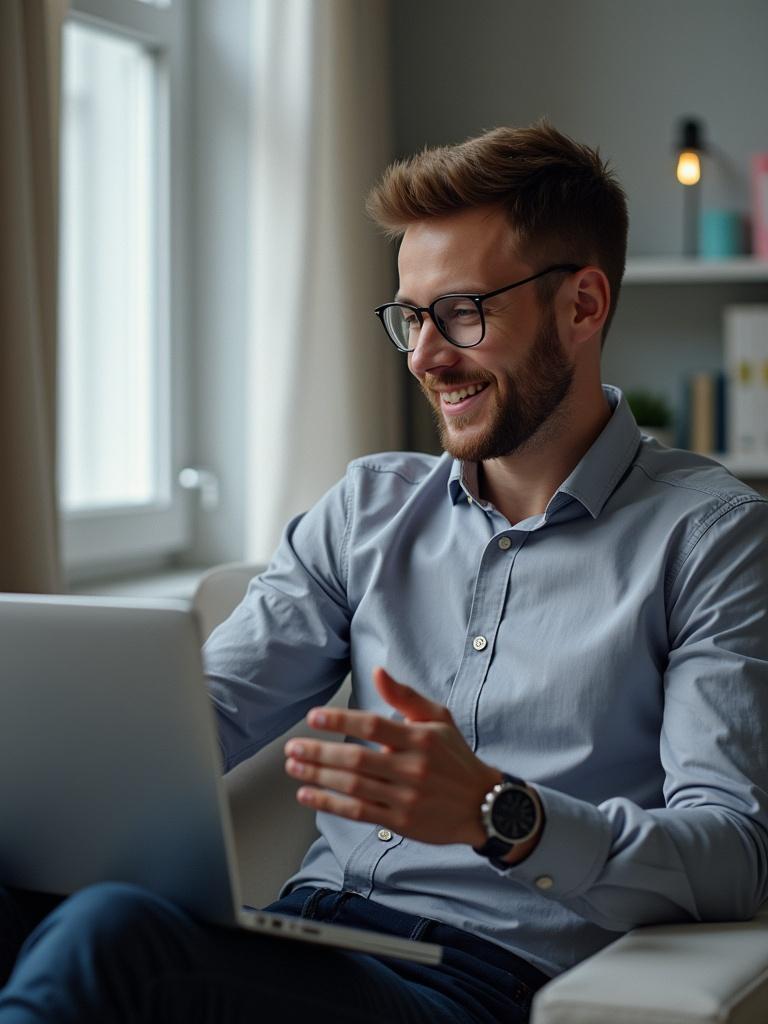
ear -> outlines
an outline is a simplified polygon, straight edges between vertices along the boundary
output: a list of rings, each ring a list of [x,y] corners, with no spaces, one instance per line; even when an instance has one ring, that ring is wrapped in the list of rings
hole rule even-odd
[[[563,292],[567,294],[567,307],[564,311],[568,321],[564,326],[573,344],[580,345],[596,336],[600,336],[610,308],[610,286],[605,273],[599,268],[591,265],[583,268],[574,274]]]

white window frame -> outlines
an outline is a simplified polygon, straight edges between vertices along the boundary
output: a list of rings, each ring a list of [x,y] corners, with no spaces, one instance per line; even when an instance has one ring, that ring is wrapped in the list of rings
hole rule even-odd
[[[133,0],[71,0],[67,18],[124,35],[151,48],[158,55],[158,177],[155,250],[158,254],[155,315],[159,357],[159,385],[170,403],[166,434],[158,439],[166,457],[162,472],[166,492],[157,502],[137,506],[63,512],[61,518],[62,561],[67,581],[73,582],[135,566],[161,565],[171,554],[191,546],[191,522],[189,496],[178,486],[178,472],[187,463],[188,431],[186,382],[189,361],[186,344],[187,275],[185,225],[189,186],[185,155],[188,126],[187,90],[186,85],[188,21],[187,0],[173,0],[167,7]]]

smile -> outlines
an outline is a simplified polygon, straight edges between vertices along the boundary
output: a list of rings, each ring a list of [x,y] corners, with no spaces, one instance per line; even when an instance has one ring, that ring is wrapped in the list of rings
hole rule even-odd
[[[443,392],[441,395],[442,402],[449,405],[455,405],[476,394],[488,387],[487,383],[478,383],[476,384],[471,384],[464,388],[449,392]]]

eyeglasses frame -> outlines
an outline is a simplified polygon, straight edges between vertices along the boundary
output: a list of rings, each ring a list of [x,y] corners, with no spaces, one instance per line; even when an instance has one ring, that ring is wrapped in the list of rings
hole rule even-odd
[[[463,349],[477,347],[485,337],[486,325],[483,302],[510,290],[517,288],[550,273],[559,271],[572,273],[580,269],[579,264],[556,264],[521,280],[483,294],[449,293],[437,297],[427,306],[419,307],[413,304],[393,301],[376,307],[373,311],[379,318],[389,339],[400,353],[407,354],[416,350],[402,348],[390,332],[384,318],[385,310],[394,306],[408,308],[419,318],[419,331],[423,326],[425,313],[429,313],[430,318],[443,338],[456,347]],[[450,338],[440,325],[434,314],[435,305],[445,299],[457,299],[460,298],[470,300],[476,305],[481,321],[481,336],[479,340],[470,344],[463,345]]]

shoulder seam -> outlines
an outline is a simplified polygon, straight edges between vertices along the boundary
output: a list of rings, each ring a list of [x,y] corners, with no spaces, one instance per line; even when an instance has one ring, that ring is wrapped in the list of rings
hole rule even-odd
[[[651,472],[637,459],[634,464],[649,480],[670,486],[692,491],[718,498],[729,507],[735,504],[740,504],[744,501],[764,502],[768,501],[765,496],[756,493],[739,495],[729,495],[725,492],[701,486],[697,486],[683,481],[669,479]],[[738,479],[734,478],[737,482],[741,483]],[[723,472],[727,472],[723,466]]]
[[[667,574],[667,593],[670,594],[680,572],[697,545],[717,522],[730,512],[747,504],[765,504],[765,499],[759,495],[742,494],[724,501],[724,504],[713,510],[701,521],[695,527],[687,539],[686,545],[680,552],[677,559],[669,568]]]
[[[405,482],[411,485],[415,485],[421,483],[424,478],[423,476],[416,479],[410,477],[404,474],[401,469],[373,465],[359,460],[350,465],[350,469],[362,469],[377,473],[396,475]],[[425,473],[425,476],[429,474]]]

